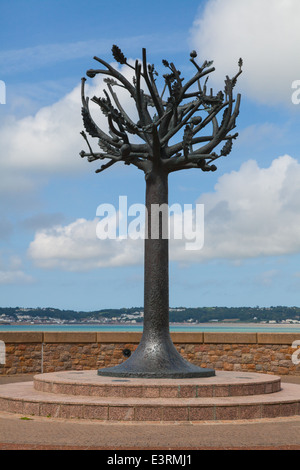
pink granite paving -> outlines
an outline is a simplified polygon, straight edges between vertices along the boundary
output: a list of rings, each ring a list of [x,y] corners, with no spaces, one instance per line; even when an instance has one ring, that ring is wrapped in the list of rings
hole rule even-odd
[[[276,392],[280,390],[281,384],[280,377],[264,374],[218,371],[215,377],[188,379],[122,379],[108,377],[98,376],[96,370],[90,371],[69,371],[40,374],[34,377],[34,388],[39,391],[61,394],[72,395],[80,395],[106,397],[127,397],[144,398],[148,397],[175,398],[211,397],[234,396],[244,396]]]
[[[193,422],[161,422],[158,415],[155,420],[155,412],[162,411],[156,407],[144,409],[141,417],[136,415],[137,421],[124,421],[120,422],[97,419],[93,412],[103,412],[102,407],[85,405],[87,416],[90,412],[90,419],[63,419],[39,416],[33,416],[28,420],[23,420],[23,416],[28,417],[28,413],[16,414],[8,413],[4,411],[0,411],[0,450],[114,450],[197,450],[300,450],[300,415],[296,416],[260,419],[260,405],[251,404],[240,409],[240,420],[225,421],[214,421],[210,416],[213,407],[190,408],[190,420],[192,417],[191,412],[195,413]],[[32,377],[26,376],[13,376],[11,377],[0,377],[0,384],[19,382],[32,381]],[[283,376],[282,381],[285,388],[285,382],[300,384],[300,376]],[[145,417],[144,412],[149,412]]]
[[[115,396],[109,397],[71,395],[57,394],[35,390],[32,382],[6,384],[0,387],[0,410],[12,413],[22,413],[30,415],[45,416],[64,418],[94,419],[123,422],[129,421],[184,422],[207,420],[229,420],[263,418],[269,418],[287,416],[295,416],[300,414],[300,386],[295,384],[285,384],[281,391],[269,394],[225,397],[190,397],[186,398],[174,397],[119,397]]]

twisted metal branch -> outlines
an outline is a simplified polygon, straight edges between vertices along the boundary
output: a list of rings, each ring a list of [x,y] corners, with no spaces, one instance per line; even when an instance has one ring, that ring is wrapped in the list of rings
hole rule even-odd
[[[86,79],[82,78],[82,113],[85,130],[92,137],[97,137],[99,145],[104,152],[98,153],[93,151],[84,132],[82,134],[89,148],[89,153],[83,151],[79,154],[91,161],[108,158],[109,162],[96,171],[100,172],[121,161],[126,164],[133,164],[149,175],[154,166],[161,167],[164,171],[171,172],[181,169],[199,168],[205,171],[216,171],[216,166],[209,164],[221,157],[226,156],[231,152],[233,141],[239,134],[229,134],[236,126],[236,120],[239,114],[241,99],[240,93],[234,100],[233,90],[242,71],[242,59],[238,62],[239,70],[233,78],[226,77],[224,90],[214,95],[212,88],[207,95],[207,83],[209,75],[215,70],[211,62],[205,61],[201,66],[196,62],[197,52],[191,51],[190,60],[196,69],[196,74],[184,83],[181,73],[173,64],[163,59],[163,65],[169,69],[169,73],[163,76],[164,82],[163,92],[159,93],[154,75],[158,75],[153,65],[147,63],[146,49],[142,49],[142,62],[136,61],[134,66],[130,65],[119,47],[114,45],[112,49],[114,59],[122,66],[126,66],[134,71],[133,84],[119,70],[98,57],[93,58],[106,68],[87,70],[87,76],[93,78],[98,74],[107,76],[103,81],[107,83],[108,91],[104,90],[105,98],[92,97],[92,101],[99,105],[100,109],[107,119],[110,136],[101,130],[92,118],[89,107],[89,99],[85,97],[84,88]],[[134,100],[139,119],[136,123],[131,119],[121,104],[117,94],[113,89],[115,85],[127,90],[130,96]],[[200,132],[209,125],[213,126],[211,135],[199,136]],[[178,143],[170,145],[170,141],[184,129],[184,131]],[[135,135],[144,143],[138,144],[130,141],[129,135]],[[213,151],[223,141],[223,146],[219,155]],[[149,109],[153,105],[157,114],[152,118]],[[218,120],[218,115],[224,109],[221,124]],[[208,114],[204,119],[199,115],[202,111]],[[168,99],[162,99],[168,89]],[[146,86],[146,91],[142,87],[142,78]],[[201,79],[205,79],[202,87]],[[197,84],[197,90],[192,89]],[[116,107],[113,107],[111,97]]]

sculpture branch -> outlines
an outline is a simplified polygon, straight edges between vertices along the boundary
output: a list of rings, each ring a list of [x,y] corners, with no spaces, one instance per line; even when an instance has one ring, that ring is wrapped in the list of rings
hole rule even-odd
[[[180,72],[173,63],[163,60],[163,65],[167,68],[169,73],[165,74],[163,92],[159,93],[154,75],[158,75],[153,65],[147,63],[146,49],[142,49],[142,61],[135,60],[135,66],[130,65],[119,47],[114,45],[112,49],[114,59],[122,66],[126,66],[134,71],[133,84],[118,70],[102,59],[94,57],[106,69],[91,69],[86,72],[91,79],[98,74],[106,75],[105,82],[109,91],[104,90],[104,98],[93,97],[92,101],[99,105],[101,111],[106,117],[110,136],[101,130],[92,117],[89,108],[89,100],[84,93],[85,78],[82,79],[82,113],[85,130],[90,136],[99,138],[98,143],[104,153],[94,153],[85,135],[83,135],[89,148],[89,153],[81,152],[81,156],[86,156],[89,161],[106,158],[110,159],[110,162],[102,166],[98,172],[110,167],[117,162],[134,165],[143,170],[147,176],[159,168],[166,172],[172,172],[180,169],[199,168],[205,171],[216,171],[215,165],[210,165],[213,161],[230,153],[233,141],[239,134],[229,134],[236,126],[236,120],[240,110],[241,96],[233,97],[233,89],[242,71],[242,59],[238,62],[239,70],[233,78],[226,77],[224,90],[214,95],[212,88],[207,95],[207,82],[210,74],[215,70],[211,62],[206,61],[200,66],[196,60],[197,55],[195,51],[191,51],[190,60],[197,72],[185,83]],[[135,123],[121,104],[117,93],[113,90],[113,86],[119,86],[127,90],[134,102],[139,119]],[[183,134],[177,143],[170,145],[170,141],[182,131]],[[129,136],[135,136],[142,140],[143,144],[130,141]],[[211,134],[199,135],[205,128],[212,127]],[[213,151],[223,141],[223,148],[219,154]],[[149,106],[154,106],[156,113],[152,118],[149,111]],[[223,118],[219,124],[218,116],[223,109]],[[142,86],[142,78],[146,87],[146,93]],[[168,90],[169,97],[162,99]],[[200,116],[202,112],[207,113],[206,117]],[[200,83],[204,79],[203,87]],[[197,85],[196,91],[193,85]]]
[[[159,117],[162,117],[164,113],[164,110],[160,99],[155,87],[153,85],[150,80],[147,70],[146,50],[144,47],[142,51],[143,57],[143,76],[146,82],[148,89],[153,100],[155,106],[158,113]]]

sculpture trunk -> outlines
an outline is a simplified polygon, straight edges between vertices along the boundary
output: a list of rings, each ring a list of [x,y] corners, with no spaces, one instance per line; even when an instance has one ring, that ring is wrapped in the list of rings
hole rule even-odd
[[[168,339],[169,335],[169,250],[167,210],[168,208],[168,174],[161,171],[151,172],[151,176],[146,180],[146,209],[144,267],[144,335],[143,340],[153,345],[159,345]]]
[[[168,174],[159,168],[152,171],[146,180],[146,210],[144,282],[144,325],[142,339],[135,352],[123,363],[115,367],[97,370],[99,375],[121,377],[166,378],[204,377],[216,375],[213,369],[205,369],[195,366],[184,359],[176,349],[171,339],[169,329],[169,276],[168,272],[169,266],[168,213]]]

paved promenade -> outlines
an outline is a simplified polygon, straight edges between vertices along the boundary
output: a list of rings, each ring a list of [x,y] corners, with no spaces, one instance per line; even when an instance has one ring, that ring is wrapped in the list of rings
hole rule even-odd
[[[74,419],[70,420],[36,417],[0,413],[0,450],[45,449],[58,449],[69,450],[73,449],[122,450],[184,450],[233,449],[254,450],[259,449],[282,450],[300,450],[300,416],[296,417],[232,422],[227,421],[192,423],[181,424],[177,423],[164,424],[146,423],[103,423],[86,420],[82,421]],[[0,377],[0,384],[19,381],[32,380],[32,376],[20,376],[16,377]],[[282,377],[282,382],[300,383],[300,377]]]

